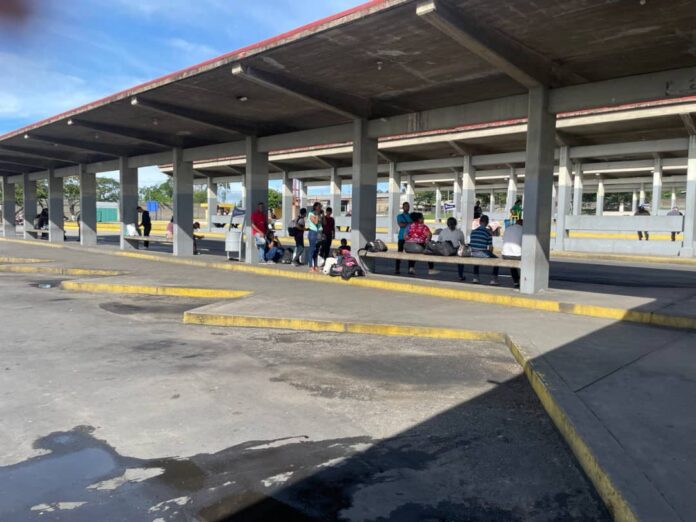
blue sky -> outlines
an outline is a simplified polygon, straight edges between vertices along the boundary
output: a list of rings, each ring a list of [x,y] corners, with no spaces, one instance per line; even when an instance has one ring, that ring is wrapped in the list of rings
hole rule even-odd
[[[0,25],[0,134],[148,80],[225,53],[359,4],[360,0],[34,0],[33,16],[23,24]],[[163,180],[155,169],[141,169],[141,184],[150,184]]]

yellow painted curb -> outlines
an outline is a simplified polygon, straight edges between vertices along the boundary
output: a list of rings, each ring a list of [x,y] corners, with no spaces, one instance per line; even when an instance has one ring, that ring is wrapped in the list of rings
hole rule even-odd
[[[671,264],[696,265],[696,258],[673,257],[655,256],[646,256],[623,254],[612,254],[572,252],[567,252],[551,252],[551,259],[583,259],[611,261],[621,261],[636,262],[648,264]]]
[[[8,257],[0,256],[0,263],[25,264],[40,263],[44,263],[51,262],[51,260],[45,259],[30,258]]]
[[[523,369],[528,380],[547,413],[571,449],[615,520],[622,522],[637,522],[638,518],[627,501],[608,475],[576,429],[574,423],[570,420],[561,406],[557,403],[544,375],[538,371],[531,357],[508,336],[506,336],[506,343],[513,356]]]
[[[251,292],[245,291],[199,288],[152,286],[131,285],[123,284],[91,283],[71,281],[63,281],[61,284],[61,289],[81,292],[96,293],[107,293],[139,295],[168,296],[198,298],[225,299],[234,299],[244,297],[251,294]]]
[[[98,269],[64,268],[60,267],[35,266],[16,265],[0,265],[0,272],[27,273],[39,273],[74,276],[116,276],[125,274],[128,272]]]
[[[4,242],[21,244],[24,245],[41,246],[51,248],[65,248],[65,245],[62,243],[51,243],[46,240],[28,239],[30,240],[20,239],[13,239],[1,237],[0,241]]]

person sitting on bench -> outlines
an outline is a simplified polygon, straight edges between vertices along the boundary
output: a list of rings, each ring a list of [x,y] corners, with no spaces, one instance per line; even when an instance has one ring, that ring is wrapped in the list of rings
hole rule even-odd
[[[488,229],[489,219],[487,215],[482,215],[479,221],[480,225],[477,229],[471,232],[471,237],[470,244],[472,251],[472,257],[487,258],[498,258],[493,252],[493,245],[491,231]],[[499,286],[498,276],[499,274],[499,267],[494,265],[493,270],[492,278],[490,282],[491,286]],[[480,266],[474,265],[474,276],[472,282],[477,285],[480,281]]]
[[[457,220],[453,217],[447,218],[447,228],[441,231],[438,238],[439,242],[449,241],[457,250],[462,244],[466,244],[466,240],[463,231],[457,228]],[[460,282],[465,280],[464,273],[464,266],[460,263],[457,267]]]
[[[273,231],[269,231],[267,235],[267,243],[268,247],[264,257],[267,262],[279,263],[283,258],[285,253],[285,249],[280,242]]]
[[[200,230],[201,226],[199,222],[193,222],[193,235],[192,233],[193,240],[193,255],[200,255],[198,248],[198,241],[205,238],[203,237],[205,236],[195,233]]]
[[[503,237],[502,258],[508,260],[521,260],[521,254],[523,231],[523,219],[519,219],[516,223],[506,228]],[[514,288],[519,288],[520,284],[520,269],[516,268],[510,268],[513,281]]]
[[[425,244],[432,238],[432,233],[428,227],[424,223],[424,215],[418,211],[411,214],[412,223],[409,225],[405,235],[405,242],[404,251],[411,253],[424,253]],[[415,261],[409,261],[409,267],[408,271],[409,275],[415,275]],[[434,263],[428,262],[428,273],[431,274],[434,272]],[[414,245],[419,245],[420,248],[414,248]]]

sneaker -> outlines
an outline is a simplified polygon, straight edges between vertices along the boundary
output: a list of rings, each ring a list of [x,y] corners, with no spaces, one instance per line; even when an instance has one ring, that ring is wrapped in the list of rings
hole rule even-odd
[[[462,276],[463,277],[459,277],[459,281],[463,282],[466,281],[466,278]]]
[[[436,275],[440,273],[440,271],[435,269],[429,269],[428,271],[428,275]]]
[[[519,283],[515,283],[514,282],[513,287],[518,289],[520,288],[520,284]]]
[[[409,274],[410,275],[414,275],[415,277],[416,273],[414,268],[409,268],[408,272]]]
[[[490,284],[492,286],[500,286],[500,285],[499,281],[497,277],[491,279]]]
[[[474,277],[472,280],[472,284],[479,284],[480,282],[479,278],[478,277]]]

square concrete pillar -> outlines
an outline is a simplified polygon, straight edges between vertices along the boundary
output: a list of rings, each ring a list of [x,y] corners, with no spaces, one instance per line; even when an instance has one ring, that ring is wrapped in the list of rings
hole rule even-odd
[[[342,189],[342,179],[339,177],[337,168],[331,168],[330,188],[330,206],[332,207],[334,216],[341,216]]]
[[[35,219],[37,214],[37,190],[36,181],[31,180],[29,174],[23,174],[23,192],[24,224],[24,239],[31,239],[34,237],[27,232],[27,228],[33,228]]]
[[[2,215],[3,221],[2,225],[3,231],[3,236],[7,238],[13,238],[16,236],[15,199],[15,186],[9,182],[9,178],[6,176],[0,176],[0,183],[2,191]]]
[[[120,248],[123,250],[129,250],[137,248],[132,243],[125,241],[127,224],[138,225],[138,215],[137,211],[138,201],[138,169],[128,167],[128,157],[120,157],[119,162],[120,191],[119,206],[119,210],[121,225],[121,235]]]
[[[300,208],[306,208],[308,204],[308,195],[307,191],[308,187],[306,182],[299,180],[299,191],[300,197],[299,196]]]
[[[193,173],[193,163],[183,160],[183,150],[176,147],[173,151],[173,199],[174,221],[174,242],[173,255],[179,257],[187,257],[193,255],[193,194],[194,190]]]
[[[514,168],[510,168],[510,172],[508,180],[508,187],[507,191],[506,200],[505,211],[506,217],[510,215],[511,210],[517,198],[518,188],[518,181],[516,173]]]
[[[571,179],[572,165],[569,153],[569,148],[565,146],[560,149],[559,168],[559,177],[557,193],[556,237],[555,248],[560,251],[564,250],[565,246],[565,241],[568,236],[566,228],[566,218],[571,207],[572,177]]]
[[[696,136],[689,136],[687,172],[686,200],[684,213],[685,215],[684,236],[683,247],[681,253],[682,256],[691,257],[696,257]]]
[[[218,185],[213,181],[213,177],[209,175],[207,185],[207,216],[208,230],[210,231],[215,229],[213,222],[216,215],[217,217],[218,195]]]
[[[670,209],[677,207],[677,193],[676,188],[672,188],[671,194],[670,205]]]
[[[63,243],[65,238],[64,225],[64,187],[63,178],[56,176],[54,169],[48,169],[48,196],[49,230],[49,242],[54,243]]]
[[[574,183],[574,191],[572,207],[572,213],[574,216],[578,216],[582,214],[583,195],[584,191],[583,172],[583,166],[580,164],[576,164],[575,168]]]
[[[549,265],[552,187],[554,180],[554,163],[556,115],[548,111],[548,90],[544,88],[534,88],[529,90],[529,114],[528,121],[524,201],[525,205],[522,248],[521,283],[520,289],[522,293],[533,294],[549,288]]]
[[[495,211],[495,192],[491,191],[489,195],[489,214],[493,214]]]
[[[604,179],[600,176],[598,179],[598,184],[596,198],[596,216],[602,216],[604,211],[605,190]]]
[[[388,190],[389,198],[388,221],[388,237],[389,241],[394,241],[398,231],[396,220],[401,204],[401,179],[400,174],[396,169],[396,162],[389,162],[389,177]]]
[[[363,119],[356,119],[354,123],[353,158],[352,216],[351,221],[351,244],[354,252],[364,247],[366,243],[375,239],[376,227],[377,178],[378,170],[378,144],[377,139],[368,137],[368,121]]]
[[[412,175],[408,175],[406,183],[406,200],[409,204],[412,212],[414,211],[415,193],[415,183]]]
[[[246,163],[245,184],[247,195],[246,220],[246,254],[245,259],[247,263],[255,264],[259,263],[258,252],[251,226],[251,215],[256,210],[258,203],[263,203],[266,208],[268,207],[268,189],[269,177],[268,152],[260,152],[258,149],[258,138],[254,137],[246,137]]]
[[[282,222],[283,234],[286,235],[294,216],[294,206],[293,184],[294,180],[290,177],[288,172],[284,171],[282,174]]]
[[[658,156],[655,160],[655,165],[653,171],[653,182],[651,207],[651,214],[655,216],[659,215],[660,208],[662,203],[663,171],[662,159]]]
[[[79,172],[80,194],[80,218],[79,222],[80,240],[81,245],[86,246],[97,246],[97,191],[96,174],[87,172],[85,165],[79,165]]]
[[[462,176],[461,219],[460,227],[468,241],[472,229],[472,225],[476,200],[475,185],[475,169],[472,164],[471,156],[463,156],[463,163]]]
[[[436,194],[435,211],[435,219],[436,223],[442,223],[442,192],[440,187],[436,185],[435,196]]]
[[[640,187],[639,198],[639,206],[642,206],[646,204],[646,193],[644,184],[641,183]]]
[[[631,211],[633,215],[637,212],[639,201],[639,197],[638,192],[634,190],[632,193],[632,204]]]
[[[453,196],[454,212],[453,216],[460,221],[462,220],[462,194],[463,190],[462,179],[462,175],[456,168],[454,171]]]

